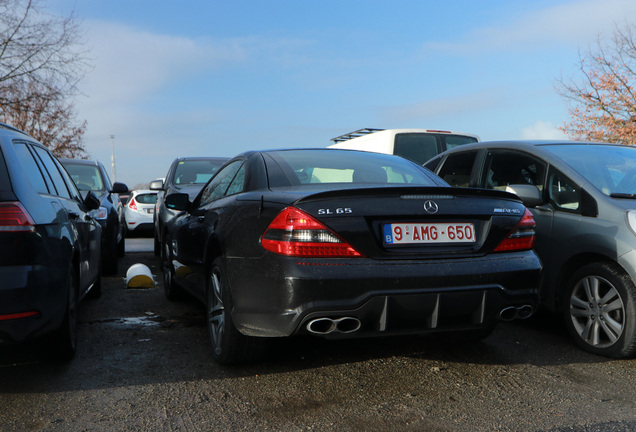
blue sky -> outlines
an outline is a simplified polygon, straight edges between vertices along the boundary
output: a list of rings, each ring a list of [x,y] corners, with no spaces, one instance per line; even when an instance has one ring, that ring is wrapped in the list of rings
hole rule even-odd
[[[85,144],[90,156],[111,167],[111,135],[115,135],[116,178],[131,187],[164,176],[172,159],[181,156],[230,156],[252,149],[328,146],[331,138],[361,128],[433,128],[475,133],[483,140],[509,139],[564,138],[558,128],[568,119],[566,102],[553,90],[557,78],[576,75],[578,52],[593,44],[597,37],[610,37],[616,23],[636,22],[636,0],[449,0],[445,2],[405,0],[231,0],[49,0],[44,3],[51,12],[66,15],[73,11],[81,21],[93,65],[81,87],[84,95],[77,99],[78,120],[88,120]]]

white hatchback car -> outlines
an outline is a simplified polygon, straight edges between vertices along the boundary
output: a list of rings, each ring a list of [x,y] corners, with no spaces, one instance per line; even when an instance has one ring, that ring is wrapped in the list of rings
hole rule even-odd
[[[153,217],[155,209],[155,204],[157,200],[157,192],[150,190],[133,190],[130,195],[125,205],[125,215],[126,225],[129,233],[133,231],[135,232],[144,231],[152,232],[153,228]]]

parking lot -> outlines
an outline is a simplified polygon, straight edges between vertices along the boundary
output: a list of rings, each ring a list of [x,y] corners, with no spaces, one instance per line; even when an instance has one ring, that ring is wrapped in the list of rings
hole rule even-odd
[[[212,361],[203,308],[192,299],[171,303],[163,298],[159,260],[151,253],[152,239],[137,238],[128,240],[128,253],[120,264],[118,276],[104,278],[102,298],[81,302],[79,344],[77,356],[69,365],[42,361],[36,347],[4,348],[0,353],[0,431],[187,431],[228,430],[329,431],[333,430],[430,431],[624,431],[636,429],[636,360],[612,360],[587,354],[574,347],[559,321],[544,313],[526,322],[501,324],[492,336],[480,343],[459,344],[442,337],[406,337],[332,342],[314,338],[300,338],[280,341],[267,362],[241,367],[221,367]],[[125,269],[137,262],[148,264],[158,283],[154,289],[125,289]]]

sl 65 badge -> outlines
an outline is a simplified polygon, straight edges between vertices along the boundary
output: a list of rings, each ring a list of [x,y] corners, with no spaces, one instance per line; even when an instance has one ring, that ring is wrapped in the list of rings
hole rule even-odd
[[[343,214],[351,214],[353,209],[349,208],[336,208],[334,209],[318,209],[318,215],[324,215]]]

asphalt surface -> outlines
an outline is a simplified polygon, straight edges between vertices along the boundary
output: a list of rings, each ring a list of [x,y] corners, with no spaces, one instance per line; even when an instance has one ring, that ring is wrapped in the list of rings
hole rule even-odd
[[[544,312],[525,322],[501,324],[489,338],[480,343],[460,344],[447,337],[425,336],[341,341],[335,342],[312,338],[296,338],[278,341],[271,356],[263,363],[239,367],[220,367],[212,361],[203,307],[191,299],[171,303],[163,298],[159,261],[152,253],[152,239],[128,239],[128,251],[117,277],[104,278],[102,298],[82,302],[80,309],[80,345],[75,359],[66,365],[45,360],[38,345],[0,348],[0,431],[437,431],[636,431],[636,360],[612,360],[584,353],[571,344],[559,320]],[[134,263],[148,264],[158,284],[152,289],[127,289],[124,282],[125,270]]]

